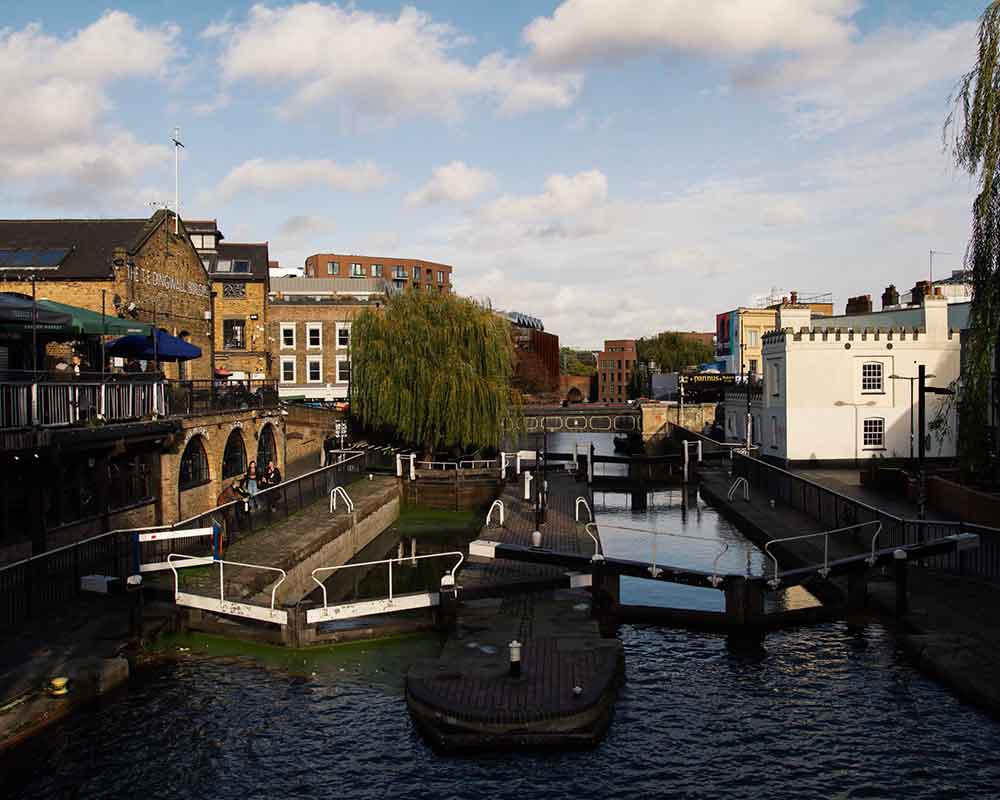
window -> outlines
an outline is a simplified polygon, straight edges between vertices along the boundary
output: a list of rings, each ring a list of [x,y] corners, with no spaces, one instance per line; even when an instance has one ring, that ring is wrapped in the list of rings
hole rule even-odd
[[[771,446],[773,449],[777,449],[778,436],[777,431],[777,420],[776,416],[771,416],[771,430],[770,434]]]
[[[246,453],[241,429],[236,428],[230,434],[225,447],[222,468],[222,478],[225,479],[243,474],[246,469]]]
[[[437,282],[442,285],[445,281],[445,275],[444,271],[438,271],[437,274]]]
[[[154,494],[152,488],[153,454],[148,453],[127,453],[110,459],[108,463],[109,487],[108,506],[112,509],[120,509],[152,501]]]
[[[250,261],[245,259],[237,259],[232,262],[233,266],[232,272],[236,273],[250,273]]]
[[[758,359],[749,359],[749,373],[753,375],[757,374],[758,364]]]
[[[307,383],[322,383],[322,356],[308,356],[306,360],[307,374]]]
[[[344,357],[337,357],[337,383],[348,383],[350,379],[350,362],[348,358]]]
[[[245,350],[245,319],[225,319],[223,322],[223,332],[224,348],[232,350]]]
[[[395,265],[393,272],[393,277],[401,280],[408,278],[406,268],[402,265]]]
[[[306,323],[307,343],[307,347],[311,349],[322,347],[322,324],[318,322],[310,322]]]
[[[296,338],[295,323],[280,323],[280,335],[281,347],[284,349],[294,349],[296,345]]]
[[[339,262],[333,261],[327,261],[327,274],[333,276],[340,275],[340,267]]]
[[[863,448],[880,449],[884,448],[884,418],[867,418],[863,420]]]
[[[383,264],[372,264],[371,267],[373,277],[383,277]]]
[[[419,281],[421,277],[421,272],[420,267],[414,266],[412,270],[413,280]]]
[[[201,259],[203,265],[205,269],[209,273],[213,271],[212,258],[209,256],[202,256]]]
[[[752,347],[756,347],[759,343],[758,338],[758,329],[747,329],[748,339],[748,346]]]
[[[278,462],[276,445],[273,425],[268,424],[263,427],[260,433],[258,440],[257,462],[259,468],[266,468],[269,461],[274,461],[276,465]]]
[[[231,259],[218,258],[215,271],[222,273],[229,273],[233,271],[232,268],[233,263]]]
[[[207,483],[210,479],[208,467],[208,461],[201,436],[194,436],[186,446],[181,459],[179,474],[179,489],[184,490]]]
[[[223,298],[246,298],[246,283],[241,282],[232,283],[228,282],[223,284]]]
[[[351,263],[351,278],[363,277],[367,275],[363,264],[359,263]]]
[[[337,323],[337,344],[338,348],[346,348],[350,346],[350,337],[351,323]]]
[[[772,396],[776,397],[780,396],[781,380],[781,366],[779,362],[772,365],[771,386],[771,392]]]
[[[284,383],[294,384],[296,381],[296,360],[294,356],[282,356],[280,360],[281,372],[281,382]]]
[[[867,362],[862,365],[862,393],[883,393],[883,365],[878,362]]]

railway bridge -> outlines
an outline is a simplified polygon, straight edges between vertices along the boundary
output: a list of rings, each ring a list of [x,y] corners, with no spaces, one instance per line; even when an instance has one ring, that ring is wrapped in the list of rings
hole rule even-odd
[[[554,432],[600,433],[610,432],[626,434],[631,433],[641,433],[643,429],[643,413],[640,405],[587,404],[567,407],[553,406],[525,406],[524,411],[525,430],[529,433]]]

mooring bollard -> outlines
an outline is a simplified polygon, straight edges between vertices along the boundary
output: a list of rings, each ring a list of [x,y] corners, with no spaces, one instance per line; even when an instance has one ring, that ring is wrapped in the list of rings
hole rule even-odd
[[[531,501],[531,487],[532,475],[530,471],[524,470],[524,501]]]
[[[538,548],[542,546],[541,545],[542,536],[540,531],[536,529],[532,534],[532,547]]]
[[[510,677],[519,677],[521,674],[521,655],[522,645],[518,640],[514,640],[509,643],[510,658],[509,673]]]
[[[893,552],[895,571],[896,593],[896,616],[901,617],[908,613],[908,574],[907,563],[908,555],[906,551],[902,549],[897,549]]]
[[[457,590],[454,577],[450,573],[446,573],[441,577],[440,588],[439,621],[440,627],[445,630],[453,630],[457,624],[458,602]]]

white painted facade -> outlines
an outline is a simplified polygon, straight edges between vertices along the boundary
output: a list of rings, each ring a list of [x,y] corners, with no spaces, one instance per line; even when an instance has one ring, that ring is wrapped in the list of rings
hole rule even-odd
[[[911,408],[915,427],[917,419],[916,381],[911,407],[910,382],[889,376],[916,376],[919,363],[936,376],[927,381],[928,385],[946,388],[960,376],[960,339],[958,331],[950,329],[947,299],[930,297],[921,309],[920,325],[906,328],[855,328],[843,324],[851,318],[840,317],[841,327],[831,328],[829,317],[812,320],[808,307],[783,308],[779,313],[778,330],[765,335],[763,347],[764,395],[752,403],[755,442],[760,443],[762,455],[788,463],[816,461],[859,461],[877,457],[907,459],[910,455]],[[927,457],[953,457],[956,447],[956,421],[953,409],[948,416],[945,435],[931,434]],[[726,402],[727,435],[735,440],[745,437],[746,402],[733,399]],[[937,418],[946,397],[926,395],[926,424]]]

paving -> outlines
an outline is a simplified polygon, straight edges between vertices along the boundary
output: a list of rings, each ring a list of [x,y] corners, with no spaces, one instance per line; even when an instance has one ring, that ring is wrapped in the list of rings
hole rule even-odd
[[[860,482],[860,469],[839,469],[829,468],[821,469],[797,468],[790,471],[795,474],[846,496],[894,515],[908,519],[916,519],[918,514],[917,504],[902,495],[886,492],[874,487],[865,486]],[[943,514],[928,507],[925,517],[930,520],[956,520],[954,516]]]
[[[519,583],[564,579],[565,573],[557,568],[498,559],[491,561],[472,558],[459,576],[460,587],[507,589],[504,597],[462,602],[457,623],[439,658],[416,662],[407,673],[407,700],[418,726],[433,744],[443,750],[488,749],[527,746],[568,746],[593,744],[604,735],[624,669],[622,645],[617,638],[603,638],[597,621],[592,618],[589,591],[558,589],[516,591]],[[550,476],[547,521],[541,528],[543,546],[565,552],[593,554],[595,544],[582,525],[574,522],[575,497],[587,494],[585,486],[566,474]],[[534,523],[533,507],[520,498],[521,486],[512,484],[504,491],[505,527],[483,527],[480,538],[530,546]],[[515,639],[522,643],[522,670],[519,678],[509,675],[509,643]]]

